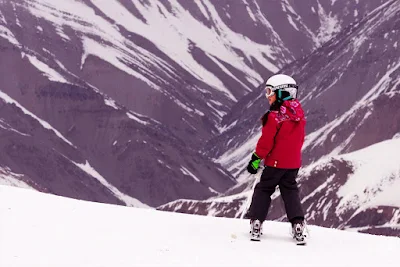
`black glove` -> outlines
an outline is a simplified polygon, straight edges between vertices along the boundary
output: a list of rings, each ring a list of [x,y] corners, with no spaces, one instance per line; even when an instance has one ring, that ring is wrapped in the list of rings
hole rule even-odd
[[[253,153],[250,161],[247,167],[247,171],[251,174],[256,174],[260,164],[261,160],[255,153]]]

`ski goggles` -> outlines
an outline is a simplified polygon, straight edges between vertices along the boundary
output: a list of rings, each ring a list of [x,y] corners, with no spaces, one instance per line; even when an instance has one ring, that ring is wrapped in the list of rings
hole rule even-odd
[[[273,96],[275,93],[276,88],[275,90],[273,86],[271,86],[267,85],[265,88],[266,93],[265,94],[265,95],[267,98]]]
[[[266,94],[265,94],[267,98],[270,97],[274,95],[276,90],[279,90],[289,88],[295,88],[297,91],[298,87],[296,84],[284,84],[276,86],[268,85],[268,83],[265,87]]]

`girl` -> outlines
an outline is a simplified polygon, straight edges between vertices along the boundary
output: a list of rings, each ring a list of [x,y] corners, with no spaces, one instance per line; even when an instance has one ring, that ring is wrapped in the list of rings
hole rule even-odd
[[[256,173],[262,159],[265,167],[259,182],[255,187],[250,207],[246,217],[250,219],[252,240],[260,241],[261,226],[267,215],[271,201],[271,196],[274,192],[278,185],[284,202],[288,220],[292,223],[293,236],[299,244],[305,244],[304,225],[304,214],[299,196],[299,190],[296,182],[296,178],[301,164],[301,150],[304,142],[306,121],[304,116],[304,112],[299,102],[296,98],[297,90],[297,86],[295,81],[292,77],[281,74],[271,76],[267,81],[265,88],[267,97],[270,105],[270,110],[262,117],[262,134],[258,141],[254,152],[248,165],[247,170],[252,174]]]

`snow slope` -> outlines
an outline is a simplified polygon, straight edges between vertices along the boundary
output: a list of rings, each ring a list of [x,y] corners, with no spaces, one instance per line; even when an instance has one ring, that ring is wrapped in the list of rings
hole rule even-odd
[[[288,234],[289,227],[286,223],[268,222],[264,225],[264,236],[262,242],[251,242],[248,238],[248,221],[244,220],[198,216],[164,212],[147,209],[131,208],[74,200],[24,189],[5,186],[0,186],[0,266],[12,267],[83,266],[263,266],[350,266],[398,266],[397,252],[400,248],[400,238],[375,236],[310,226],[311,237],[308,246],[298,247],[293,243]]]

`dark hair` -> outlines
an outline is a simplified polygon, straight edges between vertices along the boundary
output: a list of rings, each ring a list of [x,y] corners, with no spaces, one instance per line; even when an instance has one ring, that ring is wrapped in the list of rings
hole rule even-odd
[[[282,99],[290,95],[288,92],[284,91],[282,91],[281,93],[281,97],[279,100],[277,96],[277,98],[275,102],[270,105],[270,109],[261,117],[261,120],[262,126],[266,126],[264,125],[266,124],[268,119],[268,115],[270,111],[279,111],[282,104],[283,104],[283,100]]]

